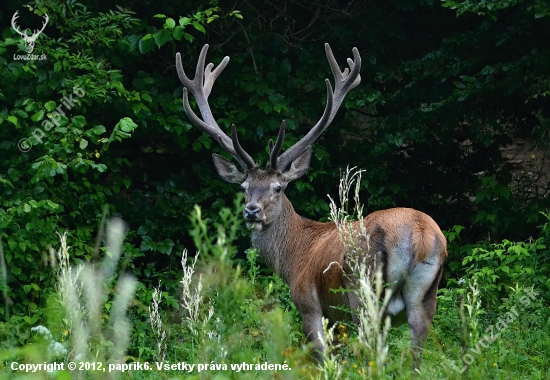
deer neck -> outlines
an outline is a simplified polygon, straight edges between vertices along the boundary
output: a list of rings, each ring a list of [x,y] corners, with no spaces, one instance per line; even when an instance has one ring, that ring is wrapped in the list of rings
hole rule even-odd
[[[304,250],[299,248],[304,246],[303,240],[307,240],[304,235],[298,232],[303,230],[303,224],[305,219],[296,213],[291,203],[285,195],[283,196],[280,215],[270,224],[260,231],[252,231],[252,247],[260,250],[260,254],[268,266],[288,284],[290,277],[291,262],[296,259]]]

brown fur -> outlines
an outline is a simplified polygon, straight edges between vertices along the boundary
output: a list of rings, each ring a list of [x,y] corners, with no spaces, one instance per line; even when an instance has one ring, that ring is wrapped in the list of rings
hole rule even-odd
[[[252,245],[259,249],[263,258],[270,267],[283,278],[290,288],[292,298],[303,318],[304,332],[317,351],[316,355],[321,361],[322,337],[320,317],[325,316],[332,322],[349,319],[349,315],[333,308],[334,306],[358,308],[357,300],[345,293],[330,291],[351,285],[343,269],[347,267],[344,261],[346,253],[344,246],[340,240],[334,223],[320,223],[300,217],[294,210],[289,200],[283,195],[281,199],[281,211],[270,225],[258,232],[254,231],[252,235]],[[386,252],[389,263],[393,256],[402,252],[399,247],[405,236],[409,236],[411,250],[406,250],[411,269],[428,258],[440,268],[447,255],[445,238],[437,225],[429,216],[414,209],[400,208],[373,212],[362,221],[371,237],[371,252]],[[428,322],[419,325],[419,337],[411,331],[411,339],[417,347],[422,345],[427,329],[433,318],[435,311],[435,292],[440,274],[430,284],[422,298],[423,318]],[[366,261],[373,261],[373,256]]]
[[[382,210],[374,212],[365,217],[364,222],[368,229],[372,230],[375,224],[384,227],[391,240],[387,243],[391,246],[395,240],[404,230],[412,228],[412,233],[411,238],[416,261],[420,262],[424,261],[434,247],[434,244],[439,240],[443,247],[441,254],[442,261],[447,258],[446,240],[439,227],[431,217],[419,211],[409,208],[393,208],[395,209]]]

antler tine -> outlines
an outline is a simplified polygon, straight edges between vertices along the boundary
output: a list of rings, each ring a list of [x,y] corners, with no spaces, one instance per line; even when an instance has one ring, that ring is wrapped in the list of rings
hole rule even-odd
[[[311,130],[299,141],[282,154],[277,161],[277,166],[279,170],[283,170],[310,145],[312,145],[321,134],[330,124],[334,118],[347,93],[360,83],[360,75],[361,59],[357,48],[352,49],[354,60],[346,59],[350,67],[341,72],[328,43],[325,46],[326,55],[330,65],[335,81],[334,92],[329,80],[326,78],[327,94],[327,103],[325,109],[321,118]]]
[[[224,69],[229,61],[229,57],[225,57],[215,70],[213,72],[212,69],[214,65],[211,63],[207,65],[205,72],[204,87],[205,96],[207,99],[211,91],[214,83],[217,78]]]
[[[359,72],[361,63],[361,59],[357,48],[353,48],[352,50],[355,60],[347,59],[348,65],[350,66],[351,72],[346,68],[341,72],[328,43],[325,46],[327,58],[331,67],[331,70],[335,79],[335,94],[339,92],[342,96],[341,102],[349,90],[350,90],[360,84],[360,77]],[[349,79],[353,77],[353,81]]]
[[[222,140],[221,136],[218,135],[217,138],[218,143],[222,146],[222,148],[229,152],[231,151],[232,147],[233,146],[227,145],[227,143],[223,140]],[[239,163],[239,164],[242,168],[246,170],[248,167],[248,166],[241,158],[236,155],[232,157]]]
[[[275,170],[278,168],[277,163],[278,165],[277,159],[283,144],[284,140],[286,124],[286,120],[283,120],[280,126],[278,136],[274,147],[272,140],[269,141],[270,157],[270,167]]]
[[[48,24],[49,18],[47,15],[48,14],[44,14],[45,21],[44,21],[41,31],[35,30],[35,34],[34,32],[33,36],[36,36],[42,33],[42,32]]]
[[[242,159],[248,168],[251,168],[255,166],[255,164],[253,160],[250,155],[247,154],[242,147],[239,142],[235,124],[232,124],[231,129],[231,138],[235,152],[237,153],[238,157]]]
[[[219,65],[213,70],[214,65],[211,63],[205,68],[206,55],[209,45],[205,44],[200,53],[195,73],[194,79],[190,80],[185,73],[181,60],[180,52],[176,54],[176,67],[180,81],[184,84],[183,99],[184,109],[187,115],[194,124],[213,138],[220,143],[221,146],[232,155],[245,170],[250,169],[256,165],[251,157],[242,149],[238,143],[238,139],[233,139],[227,136],[218,125],[213,115],[207,100],[216,79],[227,65],[229,61],[229,57],[225,57]],[[202,118],[202,120],[196,115],[190,106],[188,96],[188,90],[192,93],[198,105]]]
[[[26,33],[21,32],[17,26],[16,21],[19,18],[18,11],[16,11],[13,16],[11,22],[12,26],[16,32],[22,36],[24,38],[28,37],[26,34]]]
[[[285,151],[277,160],[277,167],[281,170],[285,170],[287,166],[307,148],[307,146],[311,146],[313,143],[320,135],[329,124],[331,119],[331,111],[333,108],[333,94],[332,87],[329,80],[327,78],[325,81],[327,89],[327,101],[325,109],[321,118],[313,128],[299,141]]]

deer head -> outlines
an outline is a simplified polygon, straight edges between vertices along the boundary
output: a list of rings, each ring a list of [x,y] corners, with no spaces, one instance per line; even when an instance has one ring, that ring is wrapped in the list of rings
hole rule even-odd
[[[334,91],[329,80],[325,79],[327,91],[327,102],[323,115],[313,128],[299,141],[280,155],[285,133],[285,120],[281,124],[276,142],[269,141],[270,160],[266,169],[261,169],[239,143],[235,125],[231,126],[231,138],[220,129],[213,116],[207,100],[214,82],[229,62],[229,57],[225,57],[216,69],[211,62],[204,68],[208,45],[204,46],[199,57],[194,79],[190,80],[183,70],[180,53],[176,54],[176,66],[179,78],[184,86],[183,95],[184,111],[195,125],[218,141],[223,148],[240,164],[241,171],[236,165],[216,154],[213,155],[215,167],[221,178],[228,182],[240,184],[241,189],[244,193],[246,205],[243,214],[248,227],[258,232],[270,226],[280,214],[284,191],[289,182],[304,175],[309,166],[312,151],[311,146],[324,130],[329,126],[348,91],[360,84],[360,72],[361,61],[358,50],[353,48],[354,59],[348,59],[349,67],[342,72],[338,66],[329,45],[325,43],[325,50],[335,81]],[[192,93],[202,116],[202,121],[194,112],[189,105],[188,90]]]
[[[35,41],[45,28],[49,20],[47,14],[44,14],[44,21],[42,27],[42,29],[38,30],[34,30],[33,34],[29,36],[27,33],[28,28],[22,32],[17,25],[16,21],[19,16],[17,10],[11,19],[11,24],[13,28],[23,39],[25,43],[27,53],[31,54],[34,49]]]

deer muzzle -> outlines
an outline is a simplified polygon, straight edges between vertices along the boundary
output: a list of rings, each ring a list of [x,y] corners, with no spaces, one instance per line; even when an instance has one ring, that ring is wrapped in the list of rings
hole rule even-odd
[[[248,221],[257,221],[260,219],[261,209],[259,205],[255,203],[251,203],[246,205],[244,210],[243,212],[244,218]]]
[[[245,206],[243,213],[246,223],[247,228],[250,230],[261,231],[263,226],[263,222],[265,218],[262,214],[262,209],[259,204],[251,202]]]

